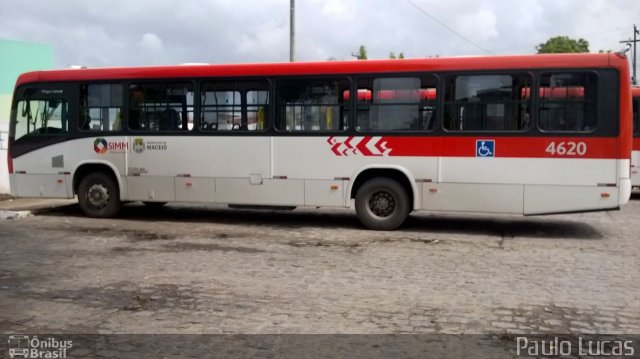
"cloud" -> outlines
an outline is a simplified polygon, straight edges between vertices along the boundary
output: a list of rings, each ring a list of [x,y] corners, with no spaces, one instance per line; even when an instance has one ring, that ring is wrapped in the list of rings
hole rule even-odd
[[[282,60],[282,53],[288,54],[289,48],[288,40],[289,38],[289,28],[283,24],[279,24],[275,22],[268,22],[261,24],[256,32],[242,34],[233,46],[234,51],[238,59],[247,58],[253,58],[258,56],[266,61],[275,61]]]
[[[93,67],[102,66],[151,65],[191,62],[219,63],[289,61],[289,0],[193,0],[180,2],[173,0],[156,0],[149,2],[122,0],[37,0],[27,1],[9,0],[0,2],[0,38],[5,38],[48,43],[54,46],[57,66],[66,67],[72,64],[81,64]],[[592,51],[621,48],[618,41],[629,37],[640,10],[640,0],[604,1],[558,0],[486,0],[480,3],[475,0],[457,0],[445,2],[437,0],[410,0],[416,5],[467,38],[496,54],[533,53],[536,45],[558,35],[588,39]],[[484,54],[483,50],[457,36],[403,0],[392,2],[385,0],[308,0],[296,2],[296,59],[303,61],[324,60],[330,57],[349,60],[360,45],[366,45],[370,58],[386,58],[391,51],[411,57],[470,55]]]
[[[158,51],[162,51],[163,49],[163,43],[162,39],[155,34],[153,33],[144,33],[140,42],[140,46],[147,50]]]
[[[322,8],[322,14],[328,17],[346,17],[352,15],[356,15],[353,13],[355,2],[352,0],[323,0],[319,3],[323,3]]]
[[[475,12],[462,15],[457,19],[457,27],[465,37],[475,39],[474,41],[484,41],[499,37],[499,33],[497,27],[497,16],[493,10],[483,8]]]

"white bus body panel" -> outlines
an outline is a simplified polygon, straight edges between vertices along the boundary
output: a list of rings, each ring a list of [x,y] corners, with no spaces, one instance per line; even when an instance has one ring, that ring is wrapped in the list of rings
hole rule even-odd
[[[524,205],[523,202],[523,185],[515,184],[489,184],[467,183],[425,183],[423,188],[422,205],[423,209],[435,211],[453,211],[474,212],[507,213],[522,214]]]
[[[153,201],[157,201],[166,202],[175,201],[175,188],[174,177],[164,176],[127,176],[127,182],[129,194],[128,200]]]
[[[309,206],[334,207],[345,207],[345,193],[348,181],[326,180],[304,180],[304,205]]]
[[[216,191],[215,186],[215,179],[207,177],[175,177],[175,193],[176,201],[187,202],[201,202],[206,203],[215,201],[215,195]]]
[[[640,187],[640,151],[632,151],[631,160],[631,182],[633,187]]]
[[[26,154],[20,158],[26,165],[27,170],[22,169],[17,173],[11,175],[10,182],[12,195],[19,197],[65,198],[69,198],[69,193],[68,182],[69,176],[65,174],[66,170],[63,165],[60,165],[60,157],[63,150],[62,147],[49,153],[54,153],[54,156],[47,156],[41,151],[36,151]],[[57,163],[54,168],[53,158],[58,157]]]
[[[130,199],[135,200],[162,201],[204,201],[247,204],[245,197],[252,196],[258,203],[252,204],[274,204],[270,197],[276,197],[276,193],[269,195],[259,193],[269,191],[262,185],[259,190],[249,184],[249,174],[258,174],[269,178],[270,162],[270,137],[171,137],[133,136],[129,139],[128,164],[128,173],[137,175],[128,177]],[[285,196],[277,198],[280,202],[288,200]]]
[[[70,185],[69,175],[61,174],[14,174],[15,191],[15,195],[19,197],[32,197],[55,198],[70,198],[71,189],[69,183]]]
[[[466,158],[446,157],[442,159],[442,173],[440,181],[446,183],[483,183],[506,184],[572,185],[583,186],[594,186],[600,183],[617,183],[617,164],[615,159],[558,158],[478,158],[470,157]]]
[[[261,205],[290,206],[300,206],[304,205],[304,181],[299,179],[283,180],[285,179],[265,179],[262,184],[255,185],[250,183],[248,176],[244,178],[216,178],[216,187],[218,190],[216,202],[232,204]]]
[[[125,174],[125,157],[124,152],[114,152],[103,154],[99,154],[94,151],[94,142],[97,138],[84,138],[50,145],[44,148],[30,152],[14,159],[15,173],[10,175],[11,181],[11,191],[13,195],[20,197],[67,198],[73,198],[73,174],[83,163],[102,164],[109,166],[115,173],[119,183],[121,199],[126,199],[127,195],[126,186],[120,176]],[[121,141],[125,141],[125,137],[116,137]],[[63,185],[58,181],[64,181]]]
[[[140,176],[166,176],[187,175],[195,177],[225,177],[229,178],[246,177],[251,173],[261,174],[266,178],[270,176],[270,137],[258,137],[206,136],[198,137],[194,136],[172,137],[131,136],[128,154],[128,169],[143,169],[147,171]],[[145,149],[139,152],[134,149],[136,138],[144,141]],[[158,146],[156,150],[148,146]]]
[[[601,188],[597,184],[610,184],[617,185],[617,161],[608,159],[562,159],[540,158],[478,158],[442,157],[438,182],[424,184],[423,209],[439,211],[460,211],[535,214],[574,211],[580,208],[587,210],[601,208],[616,208],[619,203],[617,189],[607,200],[601,197]],[[543,195],[549,188],[571,188],[566,192],[554,190],[552,196]],[[573,200],[577,193],[580,198],[577,202]],[[576,177],[576,173],[583,174]]]
[[[619,197],[618,188],[614,187],[580,186],[548,185],[526,185],[524,200],[526,204],[525,209],[525,214],[537,214],[569,212],[602,209],[608,208],[613,209],[619,206]],[[600,194],[604,192],[608,193],[609,197],[604,197]]]
[[[628,201],[630,191],[629,160],[573,158],[510,158],[363,156],[354,152],[339,156],[333,153],[326,137],[298,136],[261,137],[257,136],[120,136],[104,138],[107,143],[117,145],[115,149],[102,152],[94,148],[96,136],[52,145],[14,159],[14,170],[24,172],[11,175],[12,194],[24,196],[69,198],[73,196],[71,181],[77,168],[84,163],[106,164],[117,174],[122,200],[208,202],[234,204],[349,207],[351,189],[358,174],[370,168],[396,169],[406,175],[411,185],[414,198],[414,209],[441,211],[466,211],[496,213],[538,214],[597,209],[613,209]],[[59,156],[56,166],[52,158]]]

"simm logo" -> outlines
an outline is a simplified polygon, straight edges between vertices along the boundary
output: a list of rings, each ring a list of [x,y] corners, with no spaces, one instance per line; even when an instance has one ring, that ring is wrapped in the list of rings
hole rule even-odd
[[[108,142],[103,138],[97,138],[94,142],[94,151],[99,154],[103,154],[107,152],[108,148]]]
[[[126,141],[121,140],[115,141],[108,141],[103,138],[97,138],[94,142],[94,151],[98,154],[104,154],[108,152],[115,153],[120,153],[128,151],[129,145]]]

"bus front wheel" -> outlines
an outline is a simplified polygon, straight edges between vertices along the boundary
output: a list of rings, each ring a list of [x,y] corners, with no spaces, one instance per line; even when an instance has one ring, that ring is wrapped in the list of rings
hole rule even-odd
[[[113,177],[103,172],[95,172],[89,174],[82,179],[78,188],[78,198],[80,207],[87,216],[101,218],[113,217],[119,210],[121,206],[118,186]]]
[[[365,183],[357,190],[355,203],[356,214],[363,225],[370,229],[377,230],[393,230],[399,227],[405,220],[410,212],[408,195],[405,189],[397,181],[387,178],[373,178]]]

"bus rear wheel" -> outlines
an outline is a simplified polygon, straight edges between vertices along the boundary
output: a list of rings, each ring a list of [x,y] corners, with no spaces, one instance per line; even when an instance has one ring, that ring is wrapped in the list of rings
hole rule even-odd
[[[90,217],[103,218],[113,217],[120,210],[121,204],[118,186],[113,177],[103,172],[95,172],[89,174],[82,179],[78,188],[78,198],[80,207],[85,214]]]
[[[365,183],[357,190],[355,203],[356,214],[363,225],[372,230],[393,230],[399,227],[405,220],[410,212],[408,195],[405,189],[397,181],[387,178],[373,178]]]

